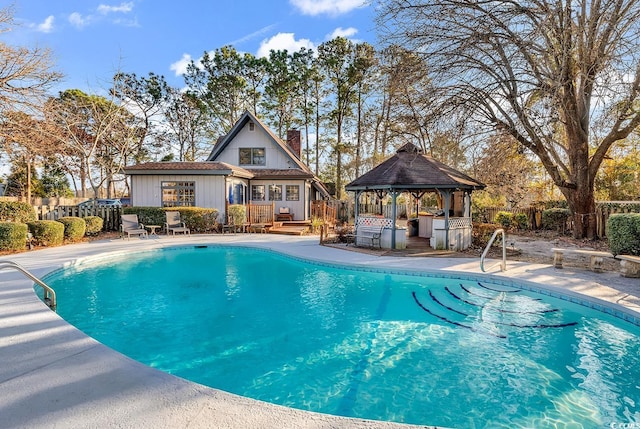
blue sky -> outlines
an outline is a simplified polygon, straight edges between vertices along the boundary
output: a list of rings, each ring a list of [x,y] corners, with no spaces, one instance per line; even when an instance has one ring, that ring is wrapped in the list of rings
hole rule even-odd
[[[367,4],[367,0],[203,0],[199,1],[137,0],[126,1],[62,0],[16,0],[13,4],[16,26],[9,32],[0,35],[2,41],[9,44],[46,47],[52,50],[57,69],[65,75],[65,79],[56,90],[77,88],[90,92],[99,92],[107,88],[114,73],[118,71],[146,75],[150,72],[164,75],[172,86],[180,87],[184,84],[181,75],[189,60],[200,58],[204,52],[231,44],[239,51],[261,56],[268,54],[270,49],[298,50],[302,46],[313,48],[337,35],[343,36],[355,41],[366,41],[375,45],[374,7]]]

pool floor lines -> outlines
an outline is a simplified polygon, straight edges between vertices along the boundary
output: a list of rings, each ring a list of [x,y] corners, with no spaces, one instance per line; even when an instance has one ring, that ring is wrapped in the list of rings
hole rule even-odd
[[[519,311],[509,310],[498,307],[492,306],[491,308],[497,311],[505,313],[524,314],[535,314],[556,312],[560,309],[548,309],[532,311]],[[478,294],[468,289],[462,284],[459,286],[466,292],[471,295],[476,296],[489,300],[495,300],[496,297],[489,297]],[[501,299],[500,302],[509,303],[517,303],[522,301],[517,300],[513,300]],[[486,309],[486,303],[484,307]]]
[[[493,300],[498,299],[502,302],[516,303],[521,301],[524,296],[522,295],[515,297],[517,298],[510,299],[506,297],[503,297],[499,295],[489,296],[479,293],[471,289],[460,283],[460,287],[466,292],[471,295],[479,297],[484,299]],[[541,299],[533,298],[529,298],[534,301],[538,301]]]
[[[469,302],[457,296],[445,285],[445,289],[452,296],[460,301],[475,307],[480,307],[480,312],[478,315],[468,314],[447,305],[440,301],[429,288],[429,295],[432,301],[449,311],[463,316],[466,318],[472,317],[481,322],[496,325],[507,326],[520,329],[562,328],[576,326],[578,322],[546,323],[541,323],[523,324],[501,321],[485,318],[481,318],[482,310],[487,309],[505,313],[525,315],[538,315],[542,316],[552,312],[557,312],[557,308],[548,311],[532,312],[526,312],[511,311],[487,305],[483,306]],[[440,316],[431,311],[418,300],[415,291],[412,294],[417,304],[428,313],[457,326],[461,326],[466,327],[466,325],[452,320],[444,316]]]
[[[487,286],[482,284],[481,282],[477,282],[478,285],[483,288],[491,291],[503,293],[517,293],[521,292],[521,289],[507,290],[502,290],[491,288]]]
[[[418,299],[415,291],[412,291],[412,295],[414,300],[419,307],[426,312],[431,315],[450,324],[470,330],[474,332],[479,332],[484,334],[488,334],[500,338],[505,339],[508,338],[504,335],[494,333],[490,331],[480,330],[468,325],[458,322],[454,321],[443,316],[441,316],[435,313],[428,308]]]

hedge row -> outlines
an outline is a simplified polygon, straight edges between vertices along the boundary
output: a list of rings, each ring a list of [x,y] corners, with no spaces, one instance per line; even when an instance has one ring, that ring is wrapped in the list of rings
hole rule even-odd
[[[61,218],[57,221],[49,220],[32,220],[25,222],[0,222],[0,250],[23,250],[26,246],[26,240],[28,231],[32,234],[32,243],[43,246],[55,246],[63,244],[64,241],[73,242],[81,240],[87,234],[95,234],[102,230],[102,219],[98,217],[93,216],[88,218],[68,217]]]
[[[37,220],[36,212],[31,205],[25,202],[4,201],[0,201],[0,222],[12,222],[25,223]]]
[[[182,220],[191,231],[197,233],[204,233],[216,230],[218,226],[217,218],[219,213],[218,209],[214,209],[194,207],[173,207],[169,208],[155,207],[125,207],[122,214],[136,214],[140,223],[147,225],[158,225],[163,226],[166,221],[166,211],[178,211]]]
[[[612,214],[609,218],[607,224],[607,237],[610,249],[614,255],[623,254],[640,256],[640,213]]]

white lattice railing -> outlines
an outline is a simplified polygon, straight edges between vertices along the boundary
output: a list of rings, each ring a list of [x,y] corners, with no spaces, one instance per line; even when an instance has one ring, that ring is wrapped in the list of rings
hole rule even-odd
[[[393,224],[393,220],[388,218],[374,217],[367,217],[359,216],[356,222],[356,228],[358,225],[367,226],[373,226],[385,228],[392,228]]]
[[[472,226],[472,219],[470,218],[450,218],[449,221],[449,229],[470,229]]]

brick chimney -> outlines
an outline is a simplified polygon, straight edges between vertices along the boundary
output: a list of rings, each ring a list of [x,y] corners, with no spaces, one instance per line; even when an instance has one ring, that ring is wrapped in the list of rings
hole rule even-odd
[[[300,160],[301,156],[301,134],[300,130],[292,129],[287,131],[287,144],[297,156]]]

